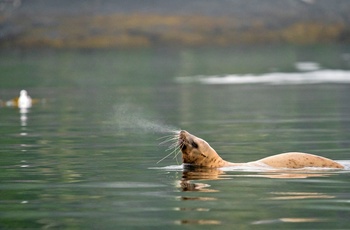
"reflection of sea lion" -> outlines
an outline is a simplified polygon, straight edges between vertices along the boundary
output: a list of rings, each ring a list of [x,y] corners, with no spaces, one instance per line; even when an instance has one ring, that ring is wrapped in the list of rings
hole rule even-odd
[[[337,162],[323,157],[310,154],[306,153],[294,152],[284,153],[264,158],[256,161],[245,163],[233,163],[223,160],[216,152],[206,141],[191,134],[184,130],[179,132],[178,143],[182,153],[183,163],[188,165],[206,167],[212,168],[216,168],[228,166],[261,166],[265,165],[276,168],[294,168],[313,167],[336,168],[345,168]]]

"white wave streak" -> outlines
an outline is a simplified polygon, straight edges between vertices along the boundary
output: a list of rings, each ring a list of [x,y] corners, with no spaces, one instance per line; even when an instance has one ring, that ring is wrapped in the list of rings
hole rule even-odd
[[[342,70],[317,70],[319,71],[303,72],[283,73],[281,72],[269,73],[261,75],[245,74],[247,75],[230,75],[220,76],[216,75],[212,76],[197,76],[179,77],[175,80],[180,83],[184,83],[199,82],[203,84],[271,84],[276,85],[299,84],[312,84],[329,83],[350,84],[350,71]]]

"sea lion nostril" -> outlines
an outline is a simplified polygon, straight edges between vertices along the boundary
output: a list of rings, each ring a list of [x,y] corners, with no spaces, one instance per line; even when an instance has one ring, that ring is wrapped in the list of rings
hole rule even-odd
[[[187,137],[186,132],[187,131],[181,131],[179,134],[179,138],[186,139],[186,135]]]
[[[191,143],[192,147],[197,148],[198,148],[198,144],[193,141]]]
[[[179,133],[180,136],[187,136],[190,134],[185,130],[181,130]]]
[[[183,149],[183,146],[185,146],[185,141],[186,139],[185,138],[180,136],[178,139],[177,144],[180,148],[181,149]]]

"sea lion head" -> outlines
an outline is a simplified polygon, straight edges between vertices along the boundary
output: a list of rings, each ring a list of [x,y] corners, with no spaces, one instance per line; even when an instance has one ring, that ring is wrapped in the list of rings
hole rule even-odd
[[[204,167],[223,167],[226,163],[206,141],[191,134],[184,130],[179,132],[178,144],[182,153],[183,163],[186,165]]]

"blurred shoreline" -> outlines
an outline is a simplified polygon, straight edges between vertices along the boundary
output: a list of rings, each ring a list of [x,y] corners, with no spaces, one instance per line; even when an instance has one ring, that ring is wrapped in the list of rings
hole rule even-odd
[[[308,1],[295,0],[285,1],[279,3],[274,0],[260,1],[260,5],[256,0],[247,1],[226,1],[220,0],[215,3],[208,1],[180,1],[176,4],[169,1],[151,1],[147,3],[136,1],[131,1],[127,3],[119,1],[84,1],[76,1],[73,5],[67,1],[62,1],[60,7],[55,6],[54,1],[31,1],[17,3],[1,10],[5,13],[0,17],[0,48],[10,47],[33,48],[111,48],[165,46],[188,46],[192,47],[205,46],[223,46],[261,44],[277,44],[282,43],[303,45],[336,43],[345,44],[350,42],[350,17],[347,12],[350,12],[350,3],[343,0],[329,1],[318,0]],[[68,10],[63,10],[66,4]]]

